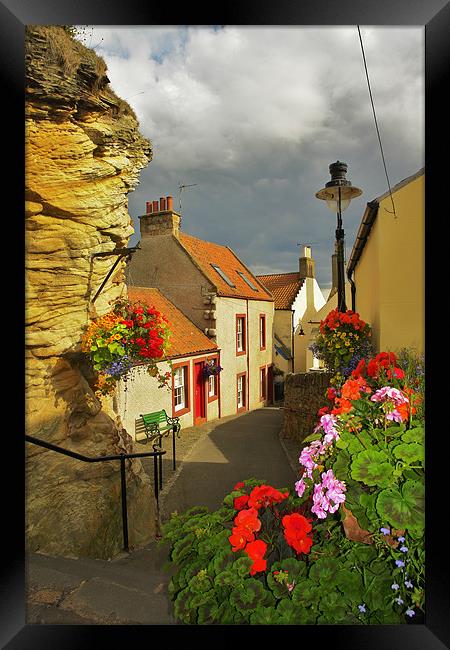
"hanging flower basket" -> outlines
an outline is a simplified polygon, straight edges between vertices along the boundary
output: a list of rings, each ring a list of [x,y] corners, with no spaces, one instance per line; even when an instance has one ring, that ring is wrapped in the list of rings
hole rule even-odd
[[[93,321],[82,336],[81,347],[98,375],[95,386],[97,396],[112,394],[119,379],[126,379],[133,366],[144,364],[150,375],[157,378],[160,386],[167,385],[171,375],[171,372],[161,373],[156,363],[166,356],[169,346],[170,331],[167,319],[155,308],[140,301],[132,303],[128,300],[118,299],[109,313]]]
[[[207,379],[211,376],[216,376],[220,374],[220,372],[224,369],[219,365],[217,365],[214,361],[212,362],[206,362],[206,363],[203,369],[203,376],[206,380]]]

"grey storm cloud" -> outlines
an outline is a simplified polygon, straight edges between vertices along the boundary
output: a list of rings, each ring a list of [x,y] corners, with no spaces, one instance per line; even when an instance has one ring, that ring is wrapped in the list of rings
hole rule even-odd
[[[343,214],[347,254],[351,249],[366,203],[388,190],[368,91],[357,27],[248,27],[157,27],[97,26],[86,32],[83,41],[105,59],[113,89],[131,104],[139,119],[141,132],[153,142],[153,160],[141,173],[139,186],[129,197],[129,208],[137,231],[130,241],[131,245],[139,239],[137,216],[145,211],[145,201],[172,194],[176,208],[180,202],[179,184],[197,184],[181,192],[184,231],[199,237],[230,246],[255,274],[297,270],[300,244],[311,243],[319,285],[329,287],[336,218],[314,195],[329,179],[328,165],[339,159],[348,163],[348,178],[364,192]],[[370,82],[391,186],[419,170],[424,165],[424,29],[420,27],[361,27]]]

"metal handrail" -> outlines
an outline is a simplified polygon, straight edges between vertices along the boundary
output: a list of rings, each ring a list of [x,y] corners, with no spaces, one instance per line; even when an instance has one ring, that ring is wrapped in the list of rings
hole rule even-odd
[[[123,532],[124,550],[129,552],[127,507],[126,494],[125,460],[130,458],[145,457],[154,457],[154,475],[155,497],[158,506],[159,504],[158,499],[159,495],[158,488],[158,467],[157,458],[165,454],[165,450],[149,452],[145,452],[94,457],[86,456],[66,449],[34,437],[29,435],[25,435],[25,440],[29,442],[56,452],[82,461],[91,463],[107,461],[120,460],[121,468],[121,492]]]

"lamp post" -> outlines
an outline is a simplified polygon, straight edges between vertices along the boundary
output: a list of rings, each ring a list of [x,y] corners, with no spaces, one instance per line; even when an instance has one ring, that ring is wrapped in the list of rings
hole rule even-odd
[[[352,199],[362,194],[362,190],[352,186],[350,181],[346,179],[347,167],[347,163],[338,161],[329,165],[329,170],[331,177],[331,181],[327,182],[324,188],[317,192],[315,195],[317,199],[325,200],[328,208],[337,214],[336,244],[338,285],[338,311],[342,312],[346,312],[344,267],[344,231],[342,227],[342,213],[348,206]]]

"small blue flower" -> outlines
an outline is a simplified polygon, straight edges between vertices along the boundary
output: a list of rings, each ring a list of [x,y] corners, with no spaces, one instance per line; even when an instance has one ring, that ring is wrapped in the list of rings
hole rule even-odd
[[[358,605],[358,608],[361,613],[365,613],[366,612],[366,608],[365,604],[362,604]]]
[[[413,588],[413,582],[412,584],[409,580],[405,580],[405,584],[407,588]]]
[[[397,583],[393,583],[391,586],[391,589],[395,590],[395,591],[399,589],[399,585]]]
[[[399,550],[404,553],[407,553],[408,551],[408,547],[407,547],[403,545],[404,546],[401,546]]]
[[[404,567],[405,565],[405,563],[401,560],[396,560],[395,562],[396,566],[400,568],[400,567]]]
[[[397,538],[399,542],[403,542],[405,541],[405,537],[401,536]]]
[[[414,610],[410,609],[407,609],[405,613],[407,613],[405,614],[411,617],[415,615],[415,614]]]
[[[381,529],[380,527],[380,532],[381,532],[385,535],[389,535],[390,533],[390,529],[382,527]]]
[[[397,604],[401,605],[405,602],[399,597],[395,599],[395,602],[397,602]]]

